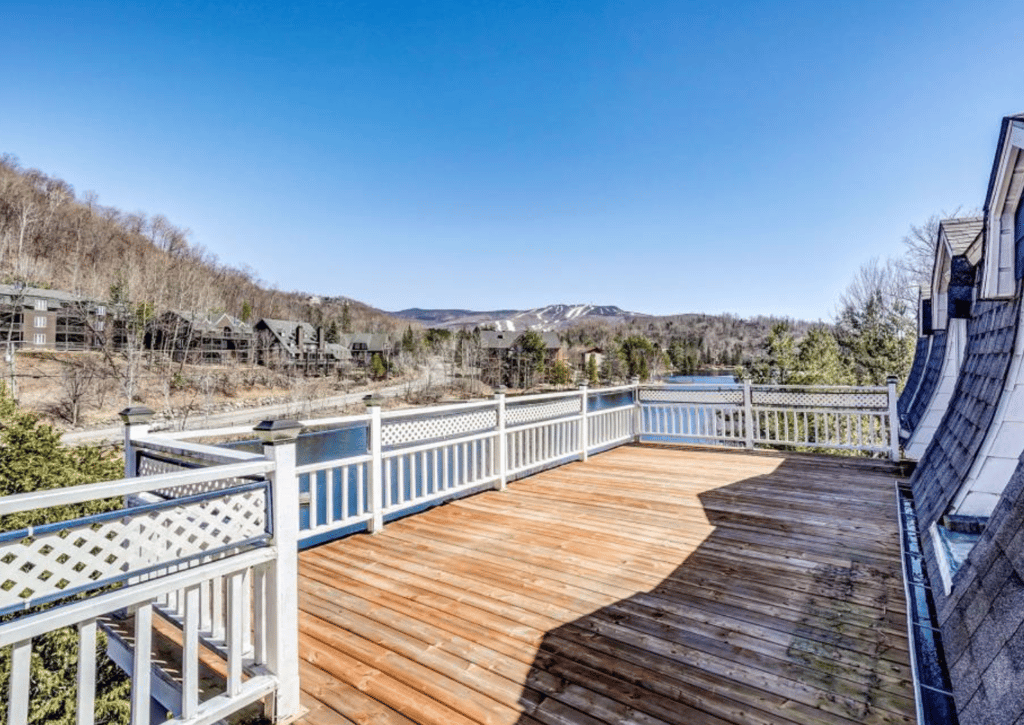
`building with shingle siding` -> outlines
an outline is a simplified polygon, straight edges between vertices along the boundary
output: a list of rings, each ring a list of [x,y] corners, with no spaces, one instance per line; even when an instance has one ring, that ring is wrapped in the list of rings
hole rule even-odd
[[[919,460],[929,445],[953,395],[962,363],[967,339],[967,320],[970,316],[975,284],[975,267],[966,256],[968,249],[980,244],[983,226],[983,218],[943,219],[939,225],[931,287],[930,314],[931,343],[923,377],[912,402],[901,416],[901,439],[907,459]]]
[[[1004,118],[986,197],[981,242],[970,242],[959,256],[975,270],[969,296],[967,264],[951,264],[946,311],[952,317],[970,307],[963,361],[952,398],[931,442],[911,478],[918,529],[958,718],[963,725],[996,723],[1024,724],[1024,457],[1024,342],[1021,331],[1021,278],[1024,274],[1024,227],[1021,198],[1024,188],[1024,119],[1024,115]]]

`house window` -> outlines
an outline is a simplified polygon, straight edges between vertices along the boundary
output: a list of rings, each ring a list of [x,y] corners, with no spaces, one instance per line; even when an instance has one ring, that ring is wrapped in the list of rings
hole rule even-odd
[[[1017,262],[1018,251],[1016,242],[1020,220],[1017,213],[1024,183],[1024,126],[1015,121],[1008,132],[1003,153],[999,161],[998,176],[990,202],[986,243],[985,270],[982,280],[984,297],[1011,297],[1014,293],[1016,280],[1022,277]]]
[[[104,305],[97,305],[95,314],[99,317],[102,317],[106,315],[106,309]]]
[[[94,325],[94,329],[98,332],[103,331],[104,329],[105,322],[102,320],[97,320]]]
[[[45,328],[47,325],[47,318],[44,316],[36,316],[34,319],[34,326],[37,328]]]
[[[34,335],[34,343],[37,345],[46,345],[46,335],[43,333],[38,333]]]
[[[45,299],[35,299],[35,309],[41,311],[46,311],[48,308],[47,303]]]

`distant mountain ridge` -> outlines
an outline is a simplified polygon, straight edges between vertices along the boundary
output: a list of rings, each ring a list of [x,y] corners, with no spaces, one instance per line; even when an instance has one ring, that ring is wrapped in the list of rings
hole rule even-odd
[[[491,326],[499,330],[512,331],[523,331],[527,330],[548,331],[564,329],[586,318],[599,318],[613,324],[632,318],[650,316],[640,313],[629,312],[613,305],[569,304],[554,304],[522,311],[511,310],[477,311],[458,309],[442,309],[436,310],[412,308],[391,313],[395,317],[419,322],[429,327],[452,328],[465,328]]]

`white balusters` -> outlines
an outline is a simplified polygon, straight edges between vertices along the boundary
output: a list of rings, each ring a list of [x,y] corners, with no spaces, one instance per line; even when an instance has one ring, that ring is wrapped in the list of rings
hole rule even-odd
[[[77,702],[76,725],[93,725],[95,717],[95,694],[97,669],[96,665],[97,629],[96,619],[92,618],[78,624],[79,644],[77,671]]]

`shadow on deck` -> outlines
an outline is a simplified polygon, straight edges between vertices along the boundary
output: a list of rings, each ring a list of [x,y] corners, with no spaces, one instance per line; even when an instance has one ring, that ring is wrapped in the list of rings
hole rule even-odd
[[[485,493],[391,524],[378,536],[355,536],[302,553],[300,561],[302,681],[309,725],[333,723],[618,723],[699,725],[721,723],[910,723],[914,715],[891,466],[853,459],[629,446],[517,482],[505,493]]]

